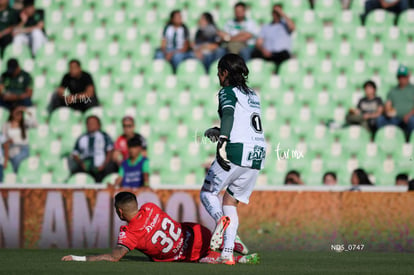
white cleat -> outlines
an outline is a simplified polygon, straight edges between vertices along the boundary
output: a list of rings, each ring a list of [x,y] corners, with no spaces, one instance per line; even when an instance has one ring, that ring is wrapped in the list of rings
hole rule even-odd
[[[230,218],[227,216],[222,216],[218,222],[214,231],[213,232],[212,237],[210,243],[210,249],[214,251],[218,250],[221,246],[223,242],[223,238],[225,230],[226,230],[230,223]]]

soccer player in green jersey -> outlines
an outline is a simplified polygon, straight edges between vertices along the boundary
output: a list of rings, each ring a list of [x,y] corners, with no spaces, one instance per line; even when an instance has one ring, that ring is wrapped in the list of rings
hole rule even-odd
[[[235,243],[240,243],[244,246],[237,236],[238,220],[237,206],[239,202],[247,204],[256,182],[259,171],[264,165],[266,144],[262,127],[260,102],[259,98],[253,90],[246,85],[249,72],[244,60],[237,54],[227,54],[221,58],[218,64],[218,77],[222,88],[219,92],[219,106],[218,111],[220,118],[220,127],[210,128],[204,133],[207,137],[218,142],[216,156],[206,176],[200,195],[201,200],[207,211],[216,220],[217,224],[210,246],[213,250],[218,249],[222,244],[221,233],[225,228],[224,239],[220,262],[226,264],[234,264],[233,251],[242,252]],[[224,188],[226,191],[223,198],[222,206],[219,200],[218,195]]]

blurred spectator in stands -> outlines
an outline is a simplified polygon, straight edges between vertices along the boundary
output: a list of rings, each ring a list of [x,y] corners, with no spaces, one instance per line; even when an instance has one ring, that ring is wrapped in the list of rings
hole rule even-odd
[[[13,9],[9,7],[9,1],[7,0],[0,0],[0,57],[3,58],[5,48],[12,42],[13,38],[12,36],[13,28],[17,25],[18,21],[18,16],[17,12]]]
[[[397,125],[401,127],[405,131],[407,140],[408,142],[410,134],[414,128],[414,85],[410,84],[409,80],[410,76],[408,68],[404,65],[400,65],[397,72],[398,84],[396,87],[390,90],[387,96],[387,100],[385,104],[385,114],[377,118],[377,124],[378,128],[382,127],[386,125]]]
[[[408,191],[414,191],[414,179],[411,179],[408,184]]]
[[[2,132],[5,137],[9,143],[8,157],[13,167],[14,172],[17,173],[20,163],[25,159],[29,157],[29,147],[28,128],[36,127],[36,121],[33,113],[27,111],[26,107],[22,106],[17,106],[11,110],[8,120],[3,126]]]
[[[15,58],[12,58],[7,61],[7,70],[1,75],[0,84],[0,106],[10,109],[16,106],[22,105],[28,107],[33,105],[31,99],[33,91],[33,81],[31,76],[25,71],[21,69],[18,62]]]
[[[133,138],[137,138],[140,140],[142,149],[141,153],[144,157],[148,156],[146,151],[147,147],[146,139],[140,134],[135,132],[135,122],[133,117],[129,116],[125,116],[122,120],[123,134],[119,136],[115,142],[114,147],[113,159],[115,163],[117,163],[119,167],[123,161],[127,160],[129,156],[127,141]]]
[[[13,43],[27,45],[31,47],[31,51],[33,58],[37,52],[47,41],[47,39],[44,27],[44,9],[36,9],[34,5],[34,0],[24,0],[23,4],[23,8],[20,12],[20,21],[18,25],[14,28],[13,33],[14,36]]]
[[[1,133],[0,136],[0,183],[3,183],[3,178],[4,174],[3,171],[7,168],[9,155],[8,151],[9,145],[9,141],[8,143],[7,139],[4,134]]]
[[[72,174],[80,172],[85,172],[93,176],[96,182],[100,183],[105,176],[113,172],[116,172],[116,166],[112,161],[113,143],[109,135],[101,130],[101,120],[96,116],[92,115],[87,117],[86,121],[87,133],[80,136],[77,140],[72,154],[72,158],[69,158],[69,164]]]
[[[342,8],[342,9],[346,10],[344,9],[349,9],[350,5],[353,0],[340,0]],[[315,0],[310,0],[309,1],[309,2],[311,9],[314,9]],[[318,1],[322,1],[324,0],[320,0]],[[319,0],[316,0],[317,1]]]
[[[194,57],[192,52],[190,51],[189,32],[187,26],[183,22],[181,12],[180,10],[175,10],[170,13],[170,17],[168,22],[163,31],[162,39],[160,48],[156,50],[155,59],[165,59],[171,63],[175,73],[180,62],[186,59]]]
[[[365,1],[365,9],[363,14],[361,14],[361,21],[364,26],[366,19],[366,18],[369,13],[374,10],[379,9],[383,9],[389,12],[395,13],[396,15],[396,21],[397,19],[399,14],[409,8],[409,1],[407,0],[369,0]]]
[[[65,74],[58,89],[52,96],[48,109],[50,114],[57,108],[66,106],[76,110],[84,112],[90,108],[99,105],[94,83],[91,75],[87,72],[82,70],[81,64],[79,60],[73,59],[68,62],[69,72]]]
[[[193,50],[196,57],[203,62],[207,74],[208,73],[210,65],[216,60],[222,57],[225,53],[225,49],[220,47],[220,43],[221,39],[218,34],[218,30],[212,15],[208,12],[204,12],[200,17],[198,24],[198,29],[195,36],[195,42],[193,46]]]
[[[359,101],[356,108],[351,108],[346,116],[346,120],[347,124],[356,124],[365,127],[368,131],[373,132],[376,130],[377,118],[381,116],[383,112],[384,108],[382,99],[376,95],[376,85],[373,81],[369,80],[364,83],[363,87],[365,92],[365,96],[361,99]]]
[[[23,9],[24,1],[25,0],[18,0],[10,1],[11,0],[7,1],[10,2],[11,5],[14,10],[19,10]]]
[[[336,173],[332,172],[326,172],[323,176],[323,184],[326,185],[337,185],[337,178]]]
[[[351,185],[354,187],[361,185],[373,185],[369,178],[367,173],[362,169],[355,169],[352,174],[351,177]]]
[[[304,183],[301,178],[301,176],[299,172],[295,170],[290,170],[286,175],[284,182],[285,185],[304,185]]]
[[[284,12],[280,4],[274,4],[272,10],[272,22],[263,26],[256,42],[256,48],[251,57],[262,58],[275,63],[277,72],[281,63],[290,58],[292,47],[292,41],[291,34],[295,29],[295,24]]]
[[[407,186],[408,188],[409,182],[409,178],[407,174],[405,173],[401,173],[397,175],[395,179],[395,184],[398,186]]]
[[[148,159],[144,156],[142,154],[143,149],[142,144],[142,140],[137,135],[127,141],[128,145],[128,159],[124,160],[121,165],[119,171],[119,175],[115,182],[115,187],[132,188],[137,188],[147,186],[149,186],[149,163]]]
[[[255,21],[246,17],[247,4],[241,2],[237,2],[234,7],[234,14],[235,18],[228,21],[224,26],[223,31],[219,31],[218,33],[221,38],[226,44],[226,48],[229,53],[233,53],[238,54],[247,62],[251,57],[259,30],[257,25]]]

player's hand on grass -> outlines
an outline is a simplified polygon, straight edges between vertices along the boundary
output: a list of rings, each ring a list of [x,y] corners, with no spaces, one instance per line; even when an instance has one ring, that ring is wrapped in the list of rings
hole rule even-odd
[[[216,153],[216,157],[217,161],[222,168],[226,171],[229,171],[231,167],[230,166],[230,162],[227,158],[226,147],[228,139],[226,136],[220,136],[218,140],[217,148]]]
[[[83,256],[67,255],[63,257],[62,257],[61,261],[86,261],[86,258],[87,257]]]
[[[61,261],[73,261],[72,255],[65,255],[67,256],[62,257]]]
[[[220,128],[216,127],[213,127],[208,129],[204,132],[204,136],[208,137],[212,142],[217,142],[219,138],[220,132]]]

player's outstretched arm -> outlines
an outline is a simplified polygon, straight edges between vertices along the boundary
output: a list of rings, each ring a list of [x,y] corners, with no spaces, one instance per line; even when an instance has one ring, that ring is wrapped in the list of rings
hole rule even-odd
[[[105,261],[116,262],[126,255],[129,251],[126,247],[122,246],[118,246],[113,249],[111,253],[107,254],[96,255],[90,256],[81,256],[69,255],[62,257],[61,261]]]

